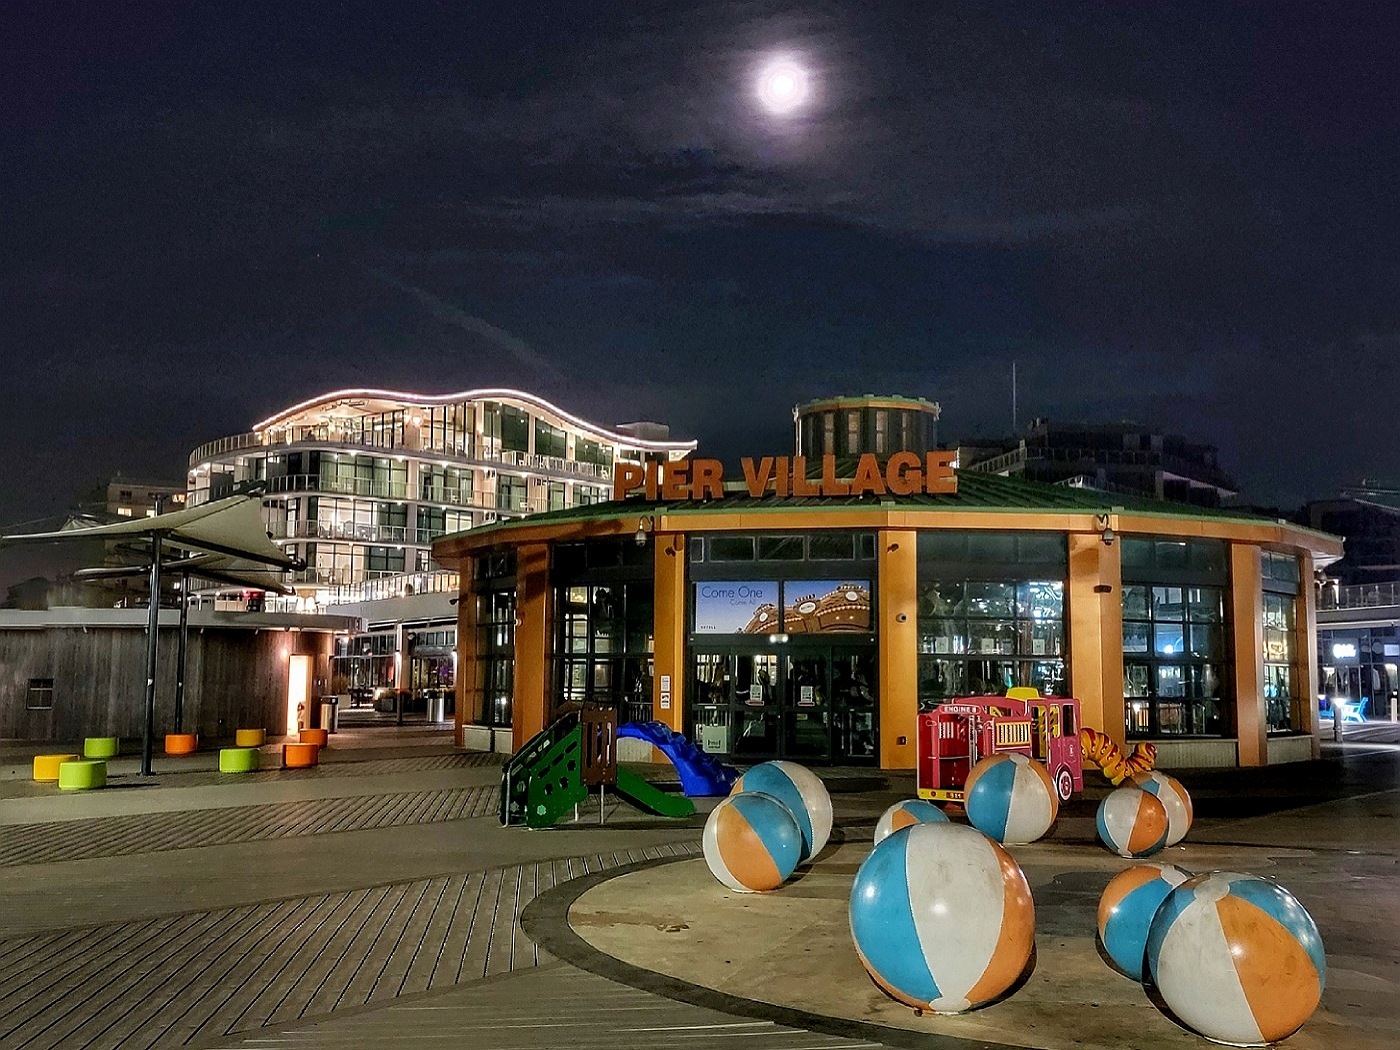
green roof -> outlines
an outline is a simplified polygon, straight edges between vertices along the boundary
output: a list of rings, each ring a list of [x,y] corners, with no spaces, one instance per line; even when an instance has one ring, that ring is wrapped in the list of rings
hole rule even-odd
[[[764,510],[799,512],[812,509],[927,510],[1003,512],[1122,513],[1274,526],[1278,520],[1227,508],[1208,508],[1145,497],[1058,486],[992,474],[959,471],[957,493],[898,496],[832,496],[787,497],[770,494],[758,497],[728,491],[723,499],[666,501],[632,498],[564,509],[477,527],[455,535],[477,535],[543,525],[611,520],[622,517],[667,514],[699,515]],[[1289,523],[1292,528],[1322,536],[1326,534]]]

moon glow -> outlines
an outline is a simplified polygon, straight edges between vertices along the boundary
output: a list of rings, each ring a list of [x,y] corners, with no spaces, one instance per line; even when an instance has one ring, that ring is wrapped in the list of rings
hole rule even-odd
[[[758,98],[770,112],[777,114],[791,113],[805,101],[808,93],[808,80],[806,71],[791,61],[781,60],[770,64],[761,72],[758,82]]]

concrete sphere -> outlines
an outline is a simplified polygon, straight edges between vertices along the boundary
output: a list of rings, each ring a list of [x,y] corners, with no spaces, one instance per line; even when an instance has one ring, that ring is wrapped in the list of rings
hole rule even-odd
[[[1194,818],[1194,810],[1191,797],[1182,784],[1174,778],[1162,772],[1153,770],[1135,774],[1129,778],[1129,782],[1156,796],[1163,804],[1168,814],[1169,827],[1166,845],[1171,846],[1181,841],[1189,831]]]
[[[1321,939],[1312,917],[1284,887],[1258,876],[1229,872],[1214,872],[1192,878],[1173,890],[1158,909],[1150,926],[1146,951],[1147,971],[1165,1003],[1178,1019],[1210,1040],[1237,1046],[1260,1046],[1283,1039],[1296,1032],[1318,1007],[1326,978],[1326,959]]]
[[[1044,765],[1022,754],[1001,754],[983,757],[971,768],[965,784],[965,807],[969,821],[979,830],[1002,844],[1024,844],[1037,840],[1047,832],[1057,817],[1059,799],[1050,775]]]
[[[833,819],[830,797],[821,779],[805,767],[791,761],[770,761],[751,768],[736,781],[731,790],[731,795],[749,791],[758,791],[772,796],[787,806],[797,820],[803,839],[802,863],[814,858],[824,847],[830,835]]]
[[[1170,864],[1147,863],[1130,867],[1116,875],[1108,884],[1100,898],[1097,916],[1099,940],[1116,968],[1141,983],[1144,976],[1144,960],[1149,927],[1158,907],[1171,891],[1192,877],[1190,873]]]
[[[922,799],[911,799],[897,803],[886,810],[878,820],[874,834],[874,843],[877,845],[894,832],[921,823],[941,823],[948,822],[948,817],[937,805]]]
[[[1126,786],[1115,789],[1098,806],[1096,821],[1099,838],[1109,849],[1123,857],[1134,859],[1154,854],[1165,847],[1168,830],[1168,814],[1162,802],[1153,795],[1136,786]]]
[[[854,879],[849,906],[849,921],[858,956],[875,983],[891,997],[914,1008],[941,1013],[958,1013],[995,1001],[1010,990],[1027,967],[1033,950],[1035,925],[1034,904],[1025,875],[1006,849],[975,829],[952,823],[919,823],[885,839],[869,854]]]
[[[750,792],[724,799],[707,817],[702,839],[704,857],[713,875],[727,887],[742,892],[766,892],[778,888],[796,870],[803,842],[796,819],[782,802],[765,794]]]

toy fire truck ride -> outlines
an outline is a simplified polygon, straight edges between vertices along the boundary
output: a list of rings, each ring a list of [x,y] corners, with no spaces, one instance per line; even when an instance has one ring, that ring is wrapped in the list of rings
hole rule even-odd
[[[1004,697],[987,696],[954,698],[917,717],[917,784],[919,797],[942,802],[963,802],[963,788],[970,769],[980,758],[1001,753],[1022,753],[1045,764],[1061,801],[1069,800],[1073,792],[1084,788],[1079,737],[1079,700],[1071,698],[1040,697],[1029,690],[1016,689]]]

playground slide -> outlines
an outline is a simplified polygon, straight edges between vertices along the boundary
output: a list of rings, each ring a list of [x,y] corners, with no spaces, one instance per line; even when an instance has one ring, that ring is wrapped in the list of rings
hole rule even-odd
[[[617,773],[617,780],[614,790],[620,797],[642,810],[666,817],[685,817],[696,813],[695,804],[686,796],[663,792],[629,770],[620,768]]]
[[[501,777],[500,818],[502,825],[521,824],[531,828],[548,827],[567,815],[589,796],[582,779],[583,753],[583,732],[578,715],[571,713],[560,718],[530,740],[508,760]],[[614,793],[642,810],[669,817],[685,817],[694,814],[695,807],[688,797],[663,792],[627,770],[619,769]]]
[[[618,738],[634,738],[647,741],[664,753],[676,768],[680,776],[684,795],[691,797],[727,796],[739,773],[732,767],[720,762],[660,721],[626,723],[618,728]]]

